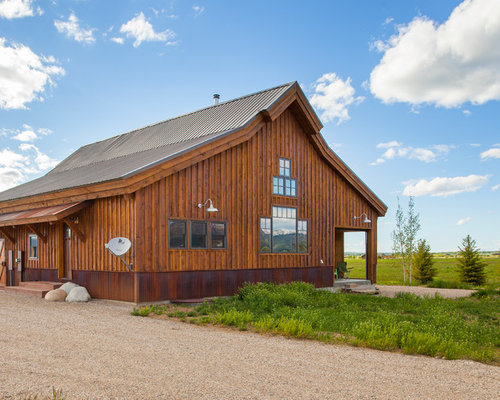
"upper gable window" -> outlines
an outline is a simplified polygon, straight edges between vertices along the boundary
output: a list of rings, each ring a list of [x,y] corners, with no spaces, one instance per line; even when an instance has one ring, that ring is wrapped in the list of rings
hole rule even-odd
[[[273,195],[281,195],[285,196],[296,197],[296,180],[291,178],[291,160],[283,158],[279,158],[279,176],[273,176]]]

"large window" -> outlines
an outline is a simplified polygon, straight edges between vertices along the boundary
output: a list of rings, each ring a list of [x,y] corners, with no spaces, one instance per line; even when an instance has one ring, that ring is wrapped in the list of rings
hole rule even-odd
[[[226,240],[227,234],[225,222],[219,222],[176,220],[169,220],[169,249],[207,249],[210,242],[210,249],[226,249]]]
[[[296,180],[291,178],[291,162],[289,159],[279,158],[279,176],[273,176],[273,195],[280,195],[292,197],[296,197]]]
[[[191,248],[196,249],[207,249],[208,236],[207,227],[207,222],[203,221],[191,221]]]
[[[306,220],[297,220],[296,215],[296,208],[273,206],[273,214],[272,218],[261,217],[260,222],[260,249],[261,253],[306,253],[308,250],[308,225]]]
[[[28,241],[29,239],[29,259],[38,259],[38,236],[34,235],[29,235]]]
[[[169,220],[169,248],[176,249],[183,249],[187,248],[187,221],[179,220]]]

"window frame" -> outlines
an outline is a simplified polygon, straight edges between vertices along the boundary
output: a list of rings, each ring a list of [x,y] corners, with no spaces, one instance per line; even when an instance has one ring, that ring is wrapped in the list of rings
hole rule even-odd
[[[35,234],[29,234],[28,237],[28,259],[31,260],[38,260],[39,256],[39,239],[37,235]],[[32,242],[31,239],[34,238],[36,239],[36,246],[32,246]],[[34,256],[32,256],[32,249],[36,249],[36,255]]]
[[[209,226],[208,221],[204,220],[189,220],[189,246],[185,249],[200,250],[204,250],[208,249],[209,239]],[[204,224],[205,226],[205,247],[193,247],[193,228],[192,230],[193,223]]]
[[[309,254],[310,247],[309,244],[309,238],[310,220],[307,218],[297,218],[297,207],[293,207],[281,205],[272,205],[271,217],[267,216],[259,216],[259,225],[258,229],[259,233],[259,243],[258,247],[259,251],[259,254],[266,255],[305,255]],[[273,252],[273,229],[274,207],[280,208],[291,209],[295,209],[295,233],[296,237],[295,242],[295,251],[287,253],[281,252]],[[261,243],[260,239],[262,219],[270,220],[270,252],[265,252],[261,251]],[[299,222],[306,222],[306,244],[307,246],[306,251],[299,251],[299,238]],[[281,218],[280,216],[275,218]]]
[[[227,242],[228,230],[226,221],[209,221],[209,237],[208,239],[210,248],[208,249],[213,250],[223,250],[227,249]],[[224,225],[224,232],[223,247],[213,247],[212,244],[212,225],[214,224],[220,224]]]
[[[292,160],[284,157],[279,157],[278,166],[278,175],[273,175],[272,186],[272,194],[275,196],[282,196],[286,197],[297,198],[297,183],[296,179],[291,177],[291,166]]]
[[[189,248],[189,238],[190,234],[189,229],[188,230],[190,224],[188,224],[189,220],[181,219],[170,219],[169,217],[168,222],[168,248],[174,250],[188,250]],[[184,222],[185,226],[185,230],[184,247],[172,247],[171,244],[171,222]]]

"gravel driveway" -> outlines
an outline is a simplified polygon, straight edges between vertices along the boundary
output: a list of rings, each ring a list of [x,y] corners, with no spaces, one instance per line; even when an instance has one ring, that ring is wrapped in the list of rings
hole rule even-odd
[[[0,291],[0,399],[25,398],[27,394],[48,394],[53,386],[62,390],[68,399],[285,399],[494,399],[500,392],[500,368],[469,361],[451,361],[307,341],[294,340],[210,327],[201,327],[173,321],[129,316],[132,305],[96,300],[86,304],[49,303],[42,300]]]

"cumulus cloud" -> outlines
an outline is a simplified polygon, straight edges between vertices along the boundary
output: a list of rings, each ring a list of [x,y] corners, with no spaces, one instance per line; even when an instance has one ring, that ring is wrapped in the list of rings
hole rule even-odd
[[[324,122],[337,121],[337,125],[350,119],[348,111],[348,107],[354,104],[358,104],[365,99],[361,96],[355,97],[355,90],[351,85],[351,78],[349,77],[344,81],[334,73],[326,73],[319,78],[313,85],[314,94],[310,97],[310,101],[313,106],[321,112],[321,117]]]
[[[458,226],[464,225],[465,224],[471,221],[471,217],[464,217],[466,218],[459,219],[456,224]]]
[[[0,17],[8,19],[22,18],[25,17],[33,16],[36,14],[41,15],[44,13],[38,6],[35,10],[32,5],[33,0],[2,0],[0,3]]]
[[[124,43],[124,39],[120,37],[113,37],[109,39],[114,42],[119,44],[123,44]]]
[[[153,41],[158,41],[167,42],[167,44],[171,44],[170,39],[175,38],[175,34],[172,30],[168,29],[162,32],[155,32],[153,26],[146,18],[142,12],[124,24],[120,28],[120,32],[125,34],[127,37],[135,39],[133,46],[136,47],[140,46],[142,42]]]
[[[79,20],[74,13],[71,13],[67,21],[59,20],[55,20],[54,24],[59,33],[63,33],[69,38],[71,38],[77,41],[89,44],[95,42],[95,37],[94,39],[93,33],[96,29],[85,29],[80,26]]]
[[[380,63],[372,70],[370,78],[370,89],[372,93],[386,103],[405,102],[412,105],[427,104],[448,107],[457,107],[464,103],[482,104],[488,101],[500,99],[500,15],[500,2],[496,0],[465,0],[455,8],[447,20],[442,25],[425,17],[417,17],[407,25],[398,26],[398,32],[387,41],[373,46],[384,53]]]
[[[481,153],[480,156],[481,159],[484,160],[491,158],[500,159],[500,149],[499,147],[496,147],[489,149]]]
[[[23,142],[32,142],[38,139],[42,135],[44,136],[52,133],[52,130],[45,128],[40,128],[36,130],[27,124],[23,124],[21,129],[3,129],[0,133],[7,137],[7,135],[11,136],[11,139],[17,140]]]
[[[500,189],[500,184],[499,184],[492,186],[491,190],[493,191],[497,191],[496,190]]]
[[[472,174],[467,176],[451,177],[437,177],[430,180],[421,179],[416,182],[407,182],[402,195],[419,197],[420,196],[430,195],[436,197],[446,197],[455,195],[460,193],[476,191],[487,183],[491,175],[476,175]]]
[[[378,148],[387,149],[381,156],[371,163],[371,165],[378,165],[397,157],[402,158],[406,158],[412,160],[416,160],[428,163],[436,161],[439,156],[447,154],[451,149],[455,147],[454,145],[434,145],[426,148],[404,147],[402,143],[395,141],[384,143],[379,143],[376,147]]]
[[[17,185],[27,180],[32,175],[47,171],[56,165],[57,161],[40,151],[34,144],[22,143],[19,147],[20,152],[5,148],[0,150],[0,192]]]
[[[46,57],[37,55],[28,47],[21,44],[8,44],[5,38],[0,37],[0,76],[0,109],[26,109],[26,104],[35,100],[44,100],[43,94],[48,87],[54,85],[53,77],[64,75],[65,70],[56,64],[56,60],[52,57]]]

